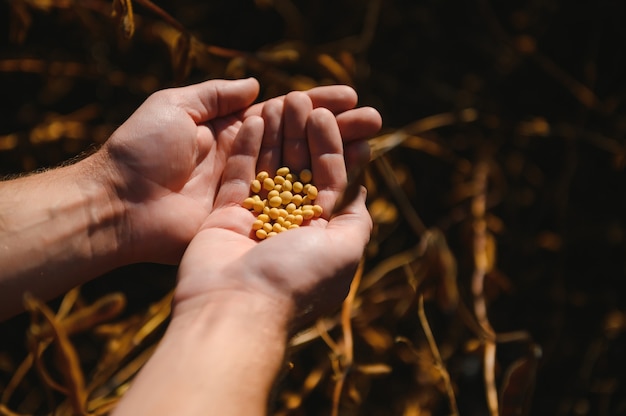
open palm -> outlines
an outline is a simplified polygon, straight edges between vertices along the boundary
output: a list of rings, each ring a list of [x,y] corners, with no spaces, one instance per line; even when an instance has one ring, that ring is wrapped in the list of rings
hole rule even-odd
[[[343,211],[330,217],[329,213],[347,182],[344,148],[340,128],[333,113],[323,108],[314,109],[311,99],[305,93],[290,93],[283,101],[270,100],[261,115],[246,118],[233,144],[211,212],[190,244],[181,263],[177,288],[175,313],[184,313],[226,293],[231,295],[255,293],[293,305],[293,310],[305,311],[308,319],[339,303],[347,293],[352,275],[369,237],[371,221],[364,204],[364,193]],[[307,225],[258,242],[250,230],[255,216],[240,204],[248,194],[250,182],[259,169],[274,173],[279,166],[288,166],[297,172],[308,167],[313,171],[313,180],[320,191],[316,202],[323,207],[325,214]]]
[[[125,246],[130,247],[129,261],[151,261],[173,263],[178,262],[187,245],[216,205],[216,197],[221,185],[221,179],[243,120],[256,115],[263,115],[270,123],[283,122],[274,114],[295,106],[286,103],[285,96],[249,107],[257,96],[260,87],[255,79],[237,81],[215,80],[185,87],[162,90],[150,96],[125,123],[116,131],[103,148],[110,161],[115,193],[125,206],[127,213],[126,229],[119,233],[129,240]],[[381,118],[371,108],[353,109],[356,103],[356,93],[347,87],[336,86],[313,89],[305,94],[311,107],[326,107],[338,116],[337,122],[346,140],[362,138],[371,134],[379,128]],[[263,143],[265,147],[260,154],[260,165],[276,163],[277,152],[273,151],[274,142],[279,136],[271,137],[273,126],[267,126]],[[291,113],[301,114],[298,110]]]

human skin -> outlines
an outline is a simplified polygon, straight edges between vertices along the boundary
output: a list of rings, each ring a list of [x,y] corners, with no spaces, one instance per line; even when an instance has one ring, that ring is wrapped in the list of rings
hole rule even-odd
[[[354,272],[370,234],[372,223],[365,205],[365,189],[341,212],[330,214],[333,206],[348,181],[340,130],[332,113],[325,109],[314,109],[305,118],[293,117],[286,109],[283,129],[274,136],[273,118],[249,117],[243,124],[226,165],[212,210],[187,248],[180,265],[171,322],[155,353],[137,376],[114,412],[114,416],[142,414],[161,415],[177,414],[182,415],[266,415],[271,390],[284,362],[286,344],[289,335],[324,312],[338,307],[347,293]],[[252,213],[240,205],[249,192],[249,184],[259,170],[274,171],[282,165],[312,168],[314,181],[320,192],[315,202],[323,206],[325,214],[309,224],[259,242],[251,233]],[[308,97],[299,95],[292,98],[306,103]],[[280,153],[278,157],[268,154],[269,148]]]
[[[380,128],[380,115],[372,108],[356,108],[357,96],[351,88],[343,86],[322,87],[252,105],[260,88],[254,78],[234,81],[213,80],[180,88],[167,89],[152,94],[113,134],[97,152],[74,164],[0,183],[0,321],[22,311],[22,295],[28,290],[35,296],[46,300],[62,294],[71,288],[118,267],[137,262],[178,263],[187,246],[214,208],[221,177],[236,136],[245,119],[260,115],[272,122],[277,132],[282,122],[270,114],[291,114],[301,121],[313,108],[324,107],[333,113],[347,151],[349,161],[359,162],[364,140]],[[272,129],[264,127],[264,147],[260,152],[260,165],[274,163],[279,152],[272,150]]]

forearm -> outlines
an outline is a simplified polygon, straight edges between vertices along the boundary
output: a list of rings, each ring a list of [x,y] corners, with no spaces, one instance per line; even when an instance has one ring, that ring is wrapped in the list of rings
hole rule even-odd
[[[198,314],[189,313],[179,316],[175,316],[155,353],[139,374],[115,411],[114,416],[146,414],[155,415],[262,415],[266,414],[268,399],[276,377],[283,363],[287,336],[286,310],[251,294],[247,299],[240,299],[209,301]]]
[[[21,311],[23,292],[29,291],[39,297],[46,299],[59,295],[72,287],[120,265],[123,261],[119,255],[121,250],[120,225],[124,216],[121,204],[116,203],[103,179],[106,175],[98,154],[92,156],[76,164],[0,183],[0,320]]]

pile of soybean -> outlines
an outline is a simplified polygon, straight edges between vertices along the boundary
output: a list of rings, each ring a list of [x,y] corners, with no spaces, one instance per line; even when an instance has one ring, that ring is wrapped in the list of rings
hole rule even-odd
[[[250,188],[251,194],[243,201],[242,206],[257,214],[252,226],[256,236],[260,241],[273,236],[284,231],[306,225],[307,221],[321,216],[323,210],[321,206],[314,203],[318,193],[317,189],[311,182],[313,173],[307,169],[302,170],[299,175],[290,171],[289,167],[282,167],[276,170],[275,176],[271,177],[269,173],[265,171],[259,172],[251,183]]]

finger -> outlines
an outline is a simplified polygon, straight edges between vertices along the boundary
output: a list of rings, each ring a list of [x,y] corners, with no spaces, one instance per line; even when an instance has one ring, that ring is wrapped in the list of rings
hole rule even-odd
[[[201,123],[212,119],[239,111],[249,106],[257,97],[259,90],[259,84],[257,80],[253,78],[233,80],[211,80],[187,86],[174,89],[179,96],[181,101],[180,105],[184,108],[196,123]]]
[[[239,205],[249,195],[250,184],[255,175],[256,162],[263,137],[264,125],[263,119],[257,116],[253,116],[245,119],[232,146],[230,156],[228,157],[222,177],[222,183],[215,202],[215,208],[223,207],[229,205],[235,204]]]
[[[316,87],[306,91],[307,94],[311,100],[314,108],[323,107],[328,109],[335,114],[340,113],[355,107],[358,101],[358,97],[356,91],[351,87],[344,85],[332,85],[330,86],[324,86]]]
[[[371,155],[370,146],[367,141],[363,140],[364,141],[356,141],[344,144],[344,150],[346,169],[349,174],[363,168],[370,160]]]
[[[344,208],[333,216],[330,220],[326,228],[327,231],[333,234],[333,239],[347,239],[346,244],[340,243],[341,246],[359,248],[357,242],[361,242],[361,248],[365,246],[370,239],[373,223],[370,215],[365,204],[366,200],[367,192],[365,187],[361,187],[357,196]]]
[[[312,104],[310,99],[304,92],[290,92],[285,98],[284,106],[283,129],[282,164],[289,167],[294,171],[299,172],[308,167],[310,162],[309,151],[306,136],[306,131],[307,119],[312,109]]]
[[[346,186],[347,176],[343,150],[343,145],[340,132],[334,116],[331,112],[323,108],[312,110],[307,125],[307,135],[311,157],[311,165],[314,183],[319,191],[316,203],[322,206],[325,213],[329,214],[338,196]]]
[[[262,116],[265,126],[263,138],[257,164],[257,171],[261,171],[274,172],[279,166],[282,157],[283,109],[284,104],[283,100],[275,99],[270,99],[264,106],[262,112]]]
[[[358,101],[358,97],[354,89],[345,85],[334,85],[317,87],[302,92],[311,99],[313,108],[322,107],[329,109],[333,113],[338,114],[354,108]],[[263,108],[267,101],[253,105],[244,112],[245,117],[252,115],[261,115]],[[284,101],[287,95],[283,95],[275,98]]]
[[[362,107],[346,111],[336,116],[337,120],[344,142],[347,142],[369,138],[377,133],[382,128],[382,117],[378,111],[371,107]]]

